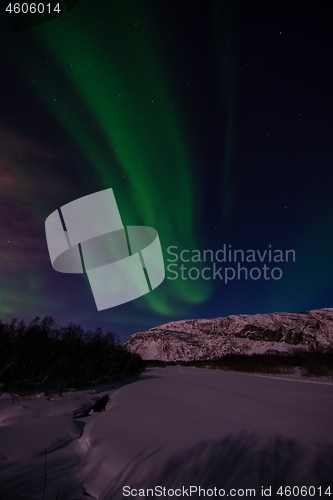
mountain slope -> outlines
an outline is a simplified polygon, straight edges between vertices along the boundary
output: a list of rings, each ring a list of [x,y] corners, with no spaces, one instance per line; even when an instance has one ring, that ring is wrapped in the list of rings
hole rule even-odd
[[[172,322],[151,329],[147,331],[134,334],[124,345],[129,351],[137,353],[145,360],[178,361],[190,361],[202,359],[210,360],[229,354],[268,354],[278,352],[290,352],[295,349],[313,349],[321,351],[326,351],[333,348],[333,307],[299,313],[280,313],[245,315],[234,315],[219,318],[184,320]]]

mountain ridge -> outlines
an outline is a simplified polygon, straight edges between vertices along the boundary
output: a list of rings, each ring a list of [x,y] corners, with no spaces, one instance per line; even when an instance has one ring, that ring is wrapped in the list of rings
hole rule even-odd
[[[150,329],[146,331],[133,334],[124,345],[129,351],[139,354],[144,360],[177,361],[213,360],[228,354],[266,354],[291,353],[295,350],[313,350],[321,352],[326,352],[333,349],[333,308],[325,308],[296,313],[279,312],[249,315],[249,314],[232,315],[218,318],[181,320],[167,323]]]

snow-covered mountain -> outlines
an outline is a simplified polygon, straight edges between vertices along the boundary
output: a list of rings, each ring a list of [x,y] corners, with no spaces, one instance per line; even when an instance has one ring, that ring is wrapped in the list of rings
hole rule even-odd
[[[295,349],[312,349],[326,351],[333,348],[333,307],[298,313],[280,313],[245,315],[238,315],[209,319],[196,319],[171,322],[151,329],[147,331],[134,334],[124,345],[132,352],[138,353],[144,360],[178,361],[209,360],[233,353],[242,354],[271,354],[279,352],[290,352]]]

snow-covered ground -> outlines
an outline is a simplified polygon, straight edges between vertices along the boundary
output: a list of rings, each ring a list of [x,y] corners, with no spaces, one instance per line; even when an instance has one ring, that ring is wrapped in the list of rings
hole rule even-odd
[[[260,376],[229,372],[175,366],[146,370],[139,380],[116,388],[104,387],[97,391],[71,392],[49,401],[42,397],[28,400],[20,398],[15,404],[7,394],[0,398],[0,499],[5,500],[43,499],[51,500],[64,498],[82,500],[92,497],[101,500],[136,497],[126,495],[129,489],[123,490],[126,485],[147,497],[147,489],[159,486],[171,489],[194,486],[218,491],[224,488],[227,495],[231,488],[255,488],[256,496],[261,496],[261,486],[272,487],[272,494],[280,486],[312,486],[326,488],[330,482],[333,494],[333,383],[328,379],[302,379],[296,376]],[[105,411],[76,419],[72,417],[88,408],[93,400],[108,393],[111,399]],[[171,498],[172,491],[160,498]],[[191,498],[198,498],[193,489]],[[184,498],[191,492],[185,489]]]

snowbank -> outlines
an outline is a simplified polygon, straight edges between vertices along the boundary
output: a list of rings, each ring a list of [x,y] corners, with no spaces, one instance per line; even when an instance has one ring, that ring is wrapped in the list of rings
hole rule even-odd
[[[280,377],[260,376],[173,366],[146,370],[139,380],[116,389],[104,387],[98,394],[93,391],[72,392],[51,401],[43,399],[21,400],[13,405],[10,399],[0,399],[0,493],[2,500],[32,498],[42,499],[45,485],[45,499],[61,498],[63,488],[70,499],[82,500],[91,497],[100,500],[123,498],[123,487],[138,488],[153,488],[158,485],[170,488],[194,485],[209,488],[257,488],[258,497],[261,485],[276,487],[283,484],[324,486],[332,477],[333,450],[333,384],[324,380],[305,380],[286,376]],[[104,412],[77,419],[73,416],[87,409],[93,400],[108,393],[112,397]]]

